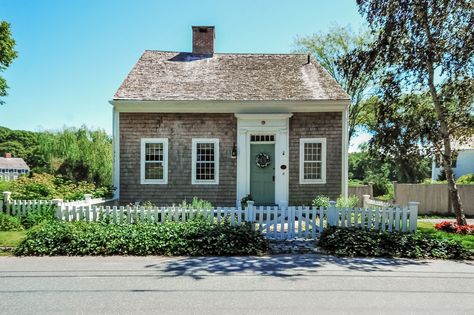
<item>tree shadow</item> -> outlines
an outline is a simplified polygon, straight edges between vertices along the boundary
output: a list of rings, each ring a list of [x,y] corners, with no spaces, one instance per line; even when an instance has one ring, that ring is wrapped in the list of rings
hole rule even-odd
[[[187,276],[197,280],[202,279],[209,275],[254,275],[278,277],[291,279],[299,276],[308,275],[319,272],[329,265],[333,265],[337,270],[331,269],[331,271],[344,271],[351,270],[367,272],[381,271],[385,272],[389,272],[396,268],[404,266],[417,266],[429,264],[429,261],[425,261],[406,259],[374,258],[345,258],[326,255],[306,254],[304,255],[278,255],[258,257],[253,256],[235,257],[183,257],[157,264],[153,264],[145,266],[147,268],[155,268],[164,271],[167,275],[174,276]]]

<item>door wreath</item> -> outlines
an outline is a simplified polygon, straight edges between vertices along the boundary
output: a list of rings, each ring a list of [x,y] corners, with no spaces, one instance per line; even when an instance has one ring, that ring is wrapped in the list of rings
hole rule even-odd
[[[269,155],[265,153],[261,153],[256,156],[256,165],[260,168],[264,168],[270,165],[271,161],[271,159]]]

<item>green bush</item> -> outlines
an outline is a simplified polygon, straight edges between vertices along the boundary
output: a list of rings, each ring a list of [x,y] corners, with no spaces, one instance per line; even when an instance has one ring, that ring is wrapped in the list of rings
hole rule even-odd
[[[425,258],[460,259],[469,259],[474,254],[457,242],[416,233],[392,233],[361,229],[357,228],[349,228],[329,227],[322,232],[319,245],[329,253],[341,256],[346,256],[353,257],[357,256],[388,257]]]
[[[219,225],[201,220],[195,220],[184,223],[172,222],[166,222],[162,224],[142,223],[126,225],[118,225],[99,223],[76,222],[70,223],[59,221],[45,221],[29,230],[26,237],[15,250],[16,255],[155,255],[252,255],[264,253],[267,249],[267,243],[261,235],[251,229],[251,225],[232,226],[227,221]]]
[[[34,210],[30,210],[26,212],[26,215],[20,217],[21,223],[26,229],[28,229],[44,221],[48,221],[55,220],[55,206],[51,205],[43,205]]]
[[[56,177],[50,174],[33,174],[29,177],[25,176],[21,177],[11,185],[12,195],[12,199],[29,200],[48,200],[58,198],[68,200],[76,200],[83,199],[84,194],[91,194],[95,197],[105,197],[111,195],[111,189],[107,187],[96,187],[93,183],[82,182],[74,183],[61,177]]]
[[[21,224],[20,219],[16,217],[8,215],[2,212],[0,212],[0,231],[18,231],[23,230],[23,228]]]
[[[353,208],[358,206],[360,200],[358,196],[353,195],[348,197],[347,198],[342,196],[339,197],[336,202],[336,207],[339,208]]]
[[[326,208],[329,206],[330,198],[326,196],[322,195],[318,195],[315,199],[312,200],[312,206],[317,208],[324,207],[322,208]]]
[[[471,174],[466,174],[462,176],[459,177],[456,181],[456,183],[461,184],[474,184],[474,174],[470,173]]]
[[[213,207],[211,202],[206,200],[195,197],[193,197],[193,199],[191,203],[189,203],[185,200],[180,203],[179,206],[180,207],[184,208],[203,209],[209,209]]]

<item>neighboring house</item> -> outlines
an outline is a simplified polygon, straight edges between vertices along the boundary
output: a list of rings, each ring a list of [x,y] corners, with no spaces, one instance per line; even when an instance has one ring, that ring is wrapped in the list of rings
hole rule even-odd
[[[146,50],[119,88],[111,102],[114,112],[114,184],[117,188],[116,195],[122,203],[150,200],[160,205],[172,205],[195,196],[209,200],[216,206],[239,205],[242,198],[251,193],[256,204],[269,205],[308,204],[316,196],[322,194],[335,198],[341,194],[347,195],[347,139],[349,97],[330,75],[316,62],[304,54],[268,54],[214,53],[215,27],[194,26],[192,53]]]
[[[455,153],[454,156],[452,166],[454,175],[456,179],[462,176],[467,174],[474,173],[474,136],[468,140],[461,143],[455,142],[452,143],[452,148]],[[432,163],[432,180],[437,180],[443,169],[441,156],[435,156]]]
[[[2,180],[6,181],[15,180],[21,175],[29,174],[30,169],[26,163],[22,158],[13,158],[10,153],[5,153],[4,157],[0,157],[0,181]]]

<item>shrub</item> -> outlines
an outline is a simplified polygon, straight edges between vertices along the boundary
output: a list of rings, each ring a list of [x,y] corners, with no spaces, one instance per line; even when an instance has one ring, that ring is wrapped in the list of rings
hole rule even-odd
[[[124,225],[78,222],[68,223],[60,221],[45,221],[29,230],[26,237],[15,250],[15,255],[159,255],[246,255],[263,254],[267,249],[267,242],[260,234],[252,230],[250,225],[231,226],[227,221],[222,224],[218,225],[202,220],[195,220],[184,223],[168,222],[160,224],[143,223]]]
[[[95,197],[105,197],[110,195],[112,190],[107,187],[96,187],[93,183],[82,182],[74,183],[61,177],[56,177],[50,174],[33,174],[29,177],[23,176],[13,183],[11,187],[13,199],[24,199],[29,200],[33,199],[40,200],[48,200],[56,198],[59,198],[67,200],[74,200],[83,199],[84,194],[91,194]]]
[[[456,181],[456,183],[461,184],[474,184],[474,174],[470,173],[471,174],[466,174],[462,176],[459,177]]]
[[[193,197],[193,199],[191,203],[187,203],[186,199],[179,204],[179,207],[185,208],[204,209],[208,209],[212,208],[212,203],[209,201],[195,197]]]
[[[21,217],[21,222],[23,226],[27,229],[28,229],[44,221],[48,221],[55,220],[55,206],[51,205],[43,205],[34,210],[30,210],[25,213],[27,214]]]
[[[473,253],[464,247],[458,242],[451,240],[442,239],[432,236],[415,233],[391,233],[355,228],[350,228],[328,227],[321,235],[319,245],[329,253],[341,256],[351,256],[396,257],[419,258],[465,259],[472,258]]]
[[[358,206],[360,200],[357,196],[353,195],[348,197],[347,198],[342,196],[339,197],[336,202],[336,207],[341,208],[353,208]]]
[[[330,198],[326,196],[322,195],[318,195],[315,199],[312,200],[312,206],[317,208],[324,207],[322,208],[326,208],[329,206]]]
[[[467,225],[461,226],[454,222],[447,221],[443,221],[435,225],[435,229],[446,232],[450,233],[465,234],[469,234],[474,235],[474,225]]]
[[[0,212],[0,231],[18,231],[23,230],[20,220],[18,217],[11,216],[4,213]]]

